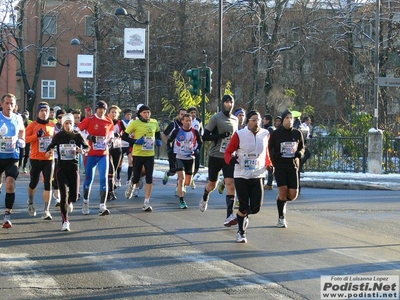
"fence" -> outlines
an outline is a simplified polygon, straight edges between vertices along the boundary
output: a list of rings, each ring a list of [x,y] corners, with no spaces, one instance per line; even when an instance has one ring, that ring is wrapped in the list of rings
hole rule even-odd
[[[367,140],[365,136],[361,137],[319,137],[313,138],[307,141],[307,145],[311,153],[311,157],[307,160],[303,170],[323,172],[321,171],[340,172],[366,172],[367,168],[367,156],[368,152],[367,145]]]
[[[304,171],[327,172],[344,172],[363,173],[367,172],[368,146],[368,139],[366,135],[359,137],[315,137],[307,141],[307,145],[311,153],[311,157],[309,158],[304,166]],[[400,173],[400,138],[395,138],[389,137],[384,139],[383,145],[382,164],[383,173]],[[157,148],[156,157],[163,158],[167,158],[165,147]],[[205,160],[205,164],[207,165],[208,156],[206,151]]]

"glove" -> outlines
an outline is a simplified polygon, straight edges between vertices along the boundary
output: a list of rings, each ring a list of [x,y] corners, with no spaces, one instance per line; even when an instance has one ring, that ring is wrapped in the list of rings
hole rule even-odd
[[[0,128],[0,136],[4,136],[6,133],[7,135],[8,129],[7,127],[4,122],[3,124]]]
[[[172,154],[173,152],[173,148],[167,148],[167,152],[168,154]]]
[[[161,147],[162,145],[162,141],[158,139],[156,141],[156,146]]]
[[[274,174],[275,169],[274,166],[270,165],[268,167],[267,165],[267,170],[273,174]]]
[[[89,140],[95,143],[97,142],[97,137],[92,135],[88,135],[87,138]]]
[[[233,156],[230,160],[229,164],[232,166],[235,166],[235,164],[239,164],[238,159],[237,161],[238,157],[239,156]]]
[[[146,138],[142,137],[141,138],[136,140],[135,143],[135,144],[142,145],[145,143],[145,139]]]
[[[229,132],[226,132],[219,134],[219,137],[222,138],[226,138],[230,136],[232,134]]]
[[[301,152],[297,151],[295,153],[295,157],[301,159],[302,157],[302,156]]]
[[[119,138],[120,136],[120,134],[116,132],[114,132],[114,136],[115,138]]]
[[[45,134],[45,130],[44,132],[43,128],[39,128],[41,129],[37,132],[37,137],[43,137]]]
[[[21,148],[25,148],[26,144],[25,140],[20,138],[20,139],[17,140],[16,145],[17,147]]]

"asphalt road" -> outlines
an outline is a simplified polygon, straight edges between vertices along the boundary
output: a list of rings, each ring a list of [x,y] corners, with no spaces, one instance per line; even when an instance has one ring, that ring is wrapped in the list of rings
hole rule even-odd
[[[41,197],[36,197],[38,216],[32,219],[26,211],[27,181],[22,175],[18,182],[17,197],[12,217],[13,229],[0,229],[0,299],[233,299],[320,299],[320,275],[367,274],[400,275],[400,214],[398,191],[304,189],[298,200],[288,205],[288,229],[280,229],[275,226],[277,217],[275,200],[276,191],[267,191],[262,211],[250,218],[247,244],[237,244],[235,240],[237,228],[226,228],[222,226],[225,217],[225,197],[216,191],[212,194],[208,210],[202,214],[197,207],[205,183],[198,182],[196,191],[189,189],[186,198],[189,206],[188,210],[180,210],[178,198],[174,196],[175,180],[171,179],[167,185],[163,186],[160,179],[156,179],[151,203],[154,209],[152,213],[141,212],[143,190],[139,198],[123,199],[124,187],[117,190],[118,200],[108,204],[111,215],[104,217],[97,216],[98,202],[98,184],[93,185],[90,216],[83,216],[80,211],[81,202],[77,203],[71,217],[71,232],[61,232],[61,218],[56,208],[52,208],[53,221],[39,220],[42,209]],[[41,196],[41,185],[36,194]],[[4,202],[4,191],[0,197]]]

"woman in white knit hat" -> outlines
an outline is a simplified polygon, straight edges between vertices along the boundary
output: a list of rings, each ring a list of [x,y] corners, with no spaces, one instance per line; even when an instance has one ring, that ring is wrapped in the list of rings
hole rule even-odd
[[[60,191],[60,208],[62,219],[62,231],[70,231],[70,224],[68,216],[68,212],[72,212],[73,208],[73,204],[78,198],[78,194],[80,183],[78,164],[78,154],[87,152],[90,148],[87,142],[83,137],[80,132],[74,131],[74,116],[68,112],[62,118],[62,130],[54,136],[50,144],[47,149],[46,155],[50,156],[55,149],[58,155],[58,165],[55,171],[55,175]]]

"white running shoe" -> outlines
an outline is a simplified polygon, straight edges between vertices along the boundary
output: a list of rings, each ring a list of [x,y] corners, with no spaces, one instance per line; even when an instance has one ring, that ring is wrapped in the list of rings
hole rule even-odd
[[[29,204],[29,201],[28,203],[28,214],[33,217],[37,216],[36,215],[36,211],[35,208],[33,204]]]
[[[208,201],[204,201],[202,198],[199,203],[199,207],[201,212],[205,212],[207,209],[208,205]]]
[[[147,212],[151,212],[153,210],[151,206],[149,205],[149,201],[147,200],[145,200],[142,207],[142,210]]]
[[[89,206],[89,200],[85,200],[84,198],[82,206],[82,214],[85,215],[89,215],[90,211]]]
[[[53,193],[53,198],[57,201],[59,202],[60,200],[59,190],[54,190]]]
[[[107,208],[105,204],[100,204],[99,212],[99,216],[105,216],[110,214],[110,212]]]
[[[287,223],[286,219],[283,219],[279,218],[277,223],[277,227],[280,228],[287,228]]]
[[[44,211],[41,217],[42,220],[52,220],[52,217],[49,211]]]
[[[115,183],[116,187],[121,187],[122,186],[121,179],[117,179]]]
[[[237,218],[237,217],[232,214],[227,218],[226,219],[223,224],[224,226],[229,227],[233,225],[236,225],[238,223]]]
[[[58,207],[60,206],[60,200],[56,198],[55,201],[55,205],[53,206]]]
[[[129,180],[126,182],[126,186],[129,186],[131,184],[131,180]]]
[[[134,197],[139,197],[139,193],[140,189],[139,188],[135,188],[134,191]]]
[[[3,221],[2,228],[12,228],[12,222],[10,220],[10,214],[5,214],[4,217]]]
[[[141,189],[143,188],[144,184],[144,177],[141,177],[138,184],[138,188]]]
[[[125,196],[127,199],[131,199],[132,198],[135,187],[135,184],[134,186],[131,182],[127,187],[125,192]]]
[[[247,243],[247,240],[246,233],[245,231],[242,235],[239,231],[237,234],[237,243]]]
[[[70,222],[63,222],[62,226],[61,231],[70,231]]]

